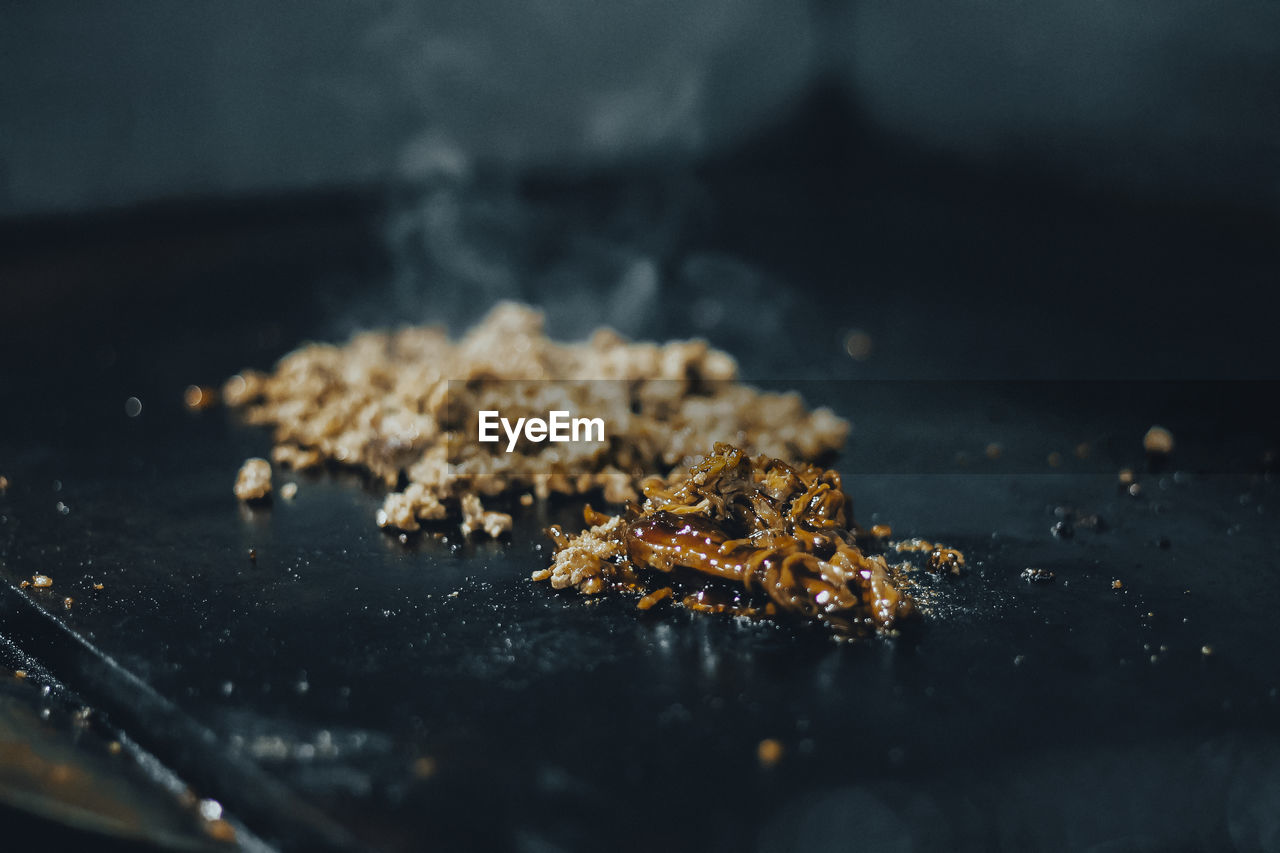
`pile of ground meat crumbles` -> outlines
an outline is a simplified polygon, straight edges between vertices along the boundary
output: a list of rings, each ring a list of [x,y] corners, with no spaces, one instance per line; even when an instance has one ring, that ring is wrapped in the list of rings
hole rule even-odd
[[[517,493],[525,503],[554,494],[582,494],[601,489],[606,503],[638,500],[641,480],[688,466],[717,441],[731,441],[745,451],[799,461],[817,460],[841,448],[849,425],[826,408],[808,410],[797,393],[764,393],[738,382],[735,360],[704,342],[635,343],[603,328],[581,343],[554,342],[544,334],[542,313],[526,306],[502,302],[458,341],[436,326],[360,333],[343,345],[309,344],[283,357],[270,374],[247,370],[225,382],[222,397],[251,423],[274,427],[271,463],[298,470],[333,464],[366,471],[391,489],[376,517],[380,527],[414,532],[424,523],[459,523],[464,534],[478,531],[495,537],[511,527],[510,515],[485,509],[481,498]],[[552,409],[602,419],[607,426],[604,441],[558,443],[522,441],[509,453],[506,444],[475,441],[475,414],[483,410],[499,410],[504,417],[543,417]]]

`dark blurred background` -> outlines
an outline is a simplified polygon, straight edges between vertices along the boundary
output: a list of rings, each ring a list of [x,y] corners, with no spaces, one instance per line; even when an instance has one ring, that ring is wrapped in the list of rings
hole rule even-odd
[[[461,327],[503,296],[546,305],[553,333],[575,335],[602,321],[635,335],[703,335],[743,357],[756,373],[870,376],[1272,377],[1270,295],[1280,276],[1280,5],[1274,2],[925,2],[503,2],[482,4],[416,2],[11,4],[0,15],[0,263],[10,340],[24,352],[127,352],[128,342],[238,320],[263,357],[275,357],[300,336],[342,337],[356,327],[438,319]],[[856,362],[844,353],[850,332],[871,340],[870,354]],[[750,339],[772,341],[752,365]]]
[[[1280,198],[1280,7],[1269,0],[1074,3],[1067,0],[770,3],[757,0],[672,2],[338,2],[127,3],[98,6],[57,1],[8,5],[0,38],[0,108],[7,131],[0,138],[0,214],[12,216],[97,210],[177,198],[222,198],[502,170],[568,172],[657,161],[666,167],[711,158],[779,121],[822,78],[842,90],[874,131],[940,155],[1000,168],[1016,165],[1080,184],[1156,196],[1245,202],[1274,207]]]

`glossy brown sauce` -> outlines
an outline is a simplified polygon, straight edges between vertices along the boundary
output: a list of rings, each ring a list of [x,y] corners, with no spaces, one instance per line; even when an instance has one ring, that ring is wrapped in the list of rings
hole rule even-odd
[[[850,523],[850,504],[836,472],[809,465],[792,465],[761,455],[753,459],[731,445],[720,444],[684,476],[667,482],[655,477],[644,483],[645,503],[613,518],[587,508],[584,515],[590,529],[574,537],[557,528],[548,531],[557,545],[557,563],[533,577],[593,593],[611,587],[647,591],[638,605],[643,611],[674,595],[671,585],[686,586],[686,579],[700,579],[702,587],[679,598],[683,606],[699,611],[758,617],[792,617],[824,623],[843,636],[892,631],[917,613],[901,572],[877,555],[867,555],[857,545]],[[647,592],[653,578],[666,578],[654,592]]]

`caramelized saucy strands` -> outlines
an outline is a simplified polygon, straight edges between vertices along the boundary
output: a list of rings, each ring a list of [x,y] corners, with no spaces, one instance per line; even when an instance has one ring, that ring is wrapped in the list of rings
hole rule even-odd
[[[683,597],[684,605],[696,610],[754,616],[791,615],[828,624],[841,634],[889,631],[916,613],[914,603],[901,588],[901,577],[879,556],[868,556],[859,549],[848,526],[849,503],[836,472],[809,465],[794,466],[762,456],[751,459],[731,445],[717,444],[712,454],[693,467],[686,478],[669,484],[653,477],[644,484],[645,504],[638,509],[631,505],[621,518],[610,518],[587,507],[584,515],[591,528],[574,538],[557,529],[549,531],[557,544],[557,564],[533,576],[560,586],[574,585],[585,592],[601,592],[607,580],[623,587],[645,589],[636,570],[648,570],[666,574],[685,570],[734,585],[764,603],[759,607],[718,599],[710,590]],[[661,589],[640,599],[640,609],[647,609],[669,594]]]

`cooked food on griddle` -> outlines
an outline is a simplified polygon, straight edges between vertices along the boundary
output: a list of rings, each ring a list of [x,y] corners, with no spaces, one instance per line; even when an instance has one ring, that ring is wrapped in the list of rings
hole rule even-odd
[[[665,479],[654,477],[644,482],[645,503],[612,518],[586,507],[587,530],[574,536],[554,527],[549,532],[558,548],[551,566],[531,576],[558,588],[575,587],[587,595],[614,589],[646,592],[639,605],[644,610],[670,595],[673,582],[690,590],[680,601],[693,609],[782,618],[793,617],[825,623],[843,636],[892,631],[917,612],[901,570],[859,549],[851,528],[851,508],[837,472],[808,464],[791,465],[763,454],[753,458],[737,447],[717,442],[713,451],[684,474]]]
[[[283,357],[271,375],[247,371],[227,381],[223,393],[228,405],[243,408],[248,422],[275,427],[272,462],[299,470],[331,463],[367,471],[391,490],[376,517],[380,527],[414,532],[425,522],[461,523],[464,532],[502,533],[512,523],[508,514],[487,510],[480,500],[507,494],[584,494],[600,488],[610,504],[638,499],[637,484],[645,477],[688,465],[717,438],[730,438],[744,448],[790,459],[815,460],[842,447],[849,425],[826,409],[808,410],[797,394],[760,392],[737,382],[734,359],[702,342],[630,343],[609,329],[598,330],[584,343],[558,343],[545,336],[540,311],[504,302],[459,341],[440,328],[424,327],[359,334],[343,346],[312,344]],[[486,443],[476,440],[477,413],[495,411],[512,420],[542,416],[557,409],[601,420],[609,426],[604,440],[554,444],[527,439]]]
[[[272,472],[268,460],[254,457],[246,460],[238,472],[233,490],[237,498],[244,502],[262,501],[270,496],[272,489]]]

